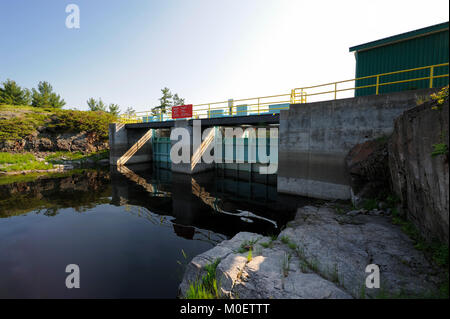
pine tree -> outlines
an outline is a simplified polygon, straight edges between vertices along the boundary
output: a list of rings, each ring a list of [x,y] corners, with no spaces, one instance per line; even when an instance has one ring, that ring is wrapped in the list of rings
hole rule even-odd
[[[175,106],[184,105],[185,101],[184,99],[179,97],[177,93],[173,95],[173,106]]]
[[[120,108],[118,104],[111,103],[109,106],[109,113],[110,113],[116,116],[120,113]]]
[[[159,100],[160,102],[160,106],[155,108],[159,108],[161,111],[161,113],[165,113],[167,108],[172,106],[172,98],[173,96],[169,88],[165,87],[166,88],[161,89],[161,91],[163,95]]]
[[[49,83],[45,81],[39,82],[37,90],[33,88],[32,91],[32,106],[39,107],[45,107],[62,108],[66,103],[60,96],[53,92],[53,88]]]
[[[129,116],[134,115],[135,115],[136,111],[131,107],[129,107],[125,110],[124,114],[131,115]]]
[[[87,101],[88,106],[91,111],[101,111],[106,112],[106,106],[100,98],[99,99],[98,101],[91,97]]]
[[[8,79],[2,83],[4,88],[0,87],[0,103],[12,105],[30,105],[31,101],[31,92],[27,89],[23,89],[14,81]]]

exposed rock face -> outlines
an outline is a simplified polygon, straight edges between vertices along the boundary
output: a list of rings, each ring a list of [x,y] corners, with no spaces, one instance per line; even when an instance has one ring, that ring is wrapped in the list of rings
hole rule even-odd
[[[298,210],[296,217],[266,249],[261,244],[270,243],[270,238],[250,233],[239,233],[233,238],[194,258],[187,267],[180,289],[180,296],[183,297],[190,284],[203,276],[205,272],[204,266],[220,259],[216,272],[216,277],[222,297],[235,298],[312,298],[316,299],[331,298],[346,298],[375,297],[382,294],[389,295],[400,293],[411,295],[418,295],[436,291],[441,279],[432,265],[413,246],[413,242],[396,226],[391,223],[387,217],[360,215],[353,217],[345,215],[339,215],[330,207],[305,207]],[[365,271],[368,264],[377,264],[380,268],[381,289],[364,288],[367,275]],[[257,240],[252,253],[253,257],[249,262],[246,253],[238,253],[243,242]]]
[[[420,230],[423,236],[428,239],[438,238],[448,243],[449,238],[449,186],[448,155],[431,156],[433,149],[432,144],[443,143],[449,145],[448,131],[449,127],[448,100],[440,110],[432,110],[430,104],[426,103],[405,112],[395,120],[394,132],[389,143],[389,164],[391,172],[393,188],[402,201],[406,217],[414,223]]]
[[[260,245],[253,253],[254,257],[251,261],[247,261],[247,253],[238,253],[241,244],[246,241],[258,240],[258,242],[268,242],[269,238],[253,233],[241,232],[230,240],[221,243],[212,249],[194,258],[188,265],[182,282],[180,286],[180,294],[182,298],[190,285],[205,274],[204,266],[218,259],[222,260],[216,269],[216,277],[221,295],[226,298],[242,298],[246,299],[257,298],[315,298],[319,299],[332,298],[352,298],[334,284],[313,273],[301,273],[296,258],[291,258],[289,262],[289,270],[286,277],[283,273],[283,261],[286,257],[287,251],[279,242],[272,248],[265,249]]]
[[[358,144],[351,149],[346,158],[346,162],[349,174],[350,174],[350,181],[352,189],[352,200],[355,204],[359,204],[364,198],[375,198],[383,191],[390,189],[390,173],[388,163],[388,159],[387,138],[380,138],[382,139],[373,140]]]
[[[31,135],[23,139],[14,141],[10,140],[4,141],[0,141],[0,151],[5,152],[25,152],[23,151],[34,152],[61,151],[70,151],[74,152],[78,151],[85,152],[92,152],[104,150],[108,148],[108,141],[100,138],[96,134],[91,132],[67,133],[57,134],[59,133],[46,132],[45,130],[42,132],[36,131]]]

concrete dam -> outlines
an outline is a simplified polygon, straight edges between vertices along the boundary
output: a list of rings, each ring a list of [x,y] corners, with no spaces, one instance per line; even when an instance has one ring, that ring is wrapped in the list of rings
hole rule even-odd
[[[416,106],[416,100],[435,91],[435,89],[423,89],[310,103],[290,104],[287,108],[269,114],[210,118],[201,120],[201,132],[196,132],[194,119],[181,119],[164,121],[133,123],[112,123],[109,128],[110,164],[120,166],[139,163],[160,162],[175,173],[194,175],[201,172],[218,168],[244,171],[250,174],[265,166],[257,155],[251,155],[251,139],[246,135],[222,138],[222,132],[228,128],[241,128],[243,132],[259,128],[276,130],[276,138],[268,135],[264,137],[258,136],[256,148],[261,148],[260,140],[265,139],[262,144],[267,150],[257,150],[257,154],[267,153],[276,165],[277,192],[282,193],[324,199],[338,199],[347,200],[352,197],[352,191],[344,158],[355,145],[371,140],[388,136],[393,132],[393,120],[406,110]],[[190,163],[176,163],[171,159],[170,150],[176,143],[189,149]],[[171,139],[171,135],[177,128],[183,128],[188,135],[186,139]],[[216,160],[212,163],[202,162],[202,155],[212,150]],[[223,150],[231,146],[231,154]],[[200,143],[194,141],[203,135]]]

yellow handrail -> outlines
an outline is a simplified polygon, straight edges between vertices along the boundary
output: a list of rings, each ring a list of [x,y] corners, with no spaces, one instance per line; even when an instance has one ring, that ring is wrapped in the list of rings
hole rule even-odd
[[[448,74],[435,75],[436,68],[448,66],[449,62],[427,66],[389,72],[323,84],[292,89],[290,94],[281,94],[258,97],[197,104],[193,105],[193,119],[200,119],[224,116],[238,116],[266,114],[276,113],[280,110],[289,108],[289,104],[306,103],[308,97],[326,94],[334,94],[334,99],[336,99],[339,92],[375,87],[375,94],[379,95],[380,87],[388,85],[425,80],[429,80],[428,87],[433,88],[433,79],[448,77]],[[163,121],[171,118],[172,108],[167,108],[164,113],[153,115],[151,111],[137,112],[131,115],[123,114],[119,117],[119,122],[124,123],[138,123],[150,120],[148,119]],[[380,82],[384,76],[429,69],[429,76],[388,82]],[[356,86],[356,81],[358,81],[375,78],[376,82],[375,84]],[[338,88],[338,84],[349,83],[355,81],[354,87],[342,88]],[[325,89],[324,91],[312,92],[309,90],[327,87],[332,85],[332,89]]]
[[[296,98],[304,95],[311,96],[334,93],[334,99],[337,99],[337,92],[361,89],[366,88],[375,87],[375,94],[378,95],[380,87],[388,85],[410,82],[425,80],[429,80],[428,88],[433,88],[433,80],[439,78],[447,77],[450,75],[448,74],[435,75],[435,69],[441,67],[448,66],[449,62],[433,65],[401,70],[366,76],[352,79],[311,86],[303,87],[294,89],[293,97],[295,103],[304,103]],[[385,82],[381,82],[381,78],[385,76],[420,70],[425,70],[429,68],[429,75],[424,77],[412,78],[404,80]],[[373,78],[377,79],[375,84],[356,86],[356,81],[359,81]],[[308,90],[321,88],[333,85],[333,89],[311,93],[304,93]],[[351,82],[355,82],[355,86],[350,88],[338,89],[338,84],[348,83]]]

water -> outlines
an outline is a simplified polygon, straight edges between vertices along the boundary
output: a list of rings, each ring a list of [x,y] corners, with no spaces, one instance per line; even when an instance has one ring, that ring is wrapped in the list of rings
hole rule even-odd
[[[0,184],[0,298],[175,298],[185,265],[195,256],[211,248],[219,242],[232,236],[241,231],[249,231],[266,235],[275,234],[294,216],[296,208],[306,203],[305,199],[279,195],[276,191],[276,176],[259,175],[254,173],[230,171],[215,171],[193,176],[173,174],[168,170],[149,165],[128,166],[118,171],[86,170],[60,176],[40,178],[34,181]],[[80,289],[67,289],[65,285],[66,274],[65,269],[68,264],[77,264],[80,268]]]

